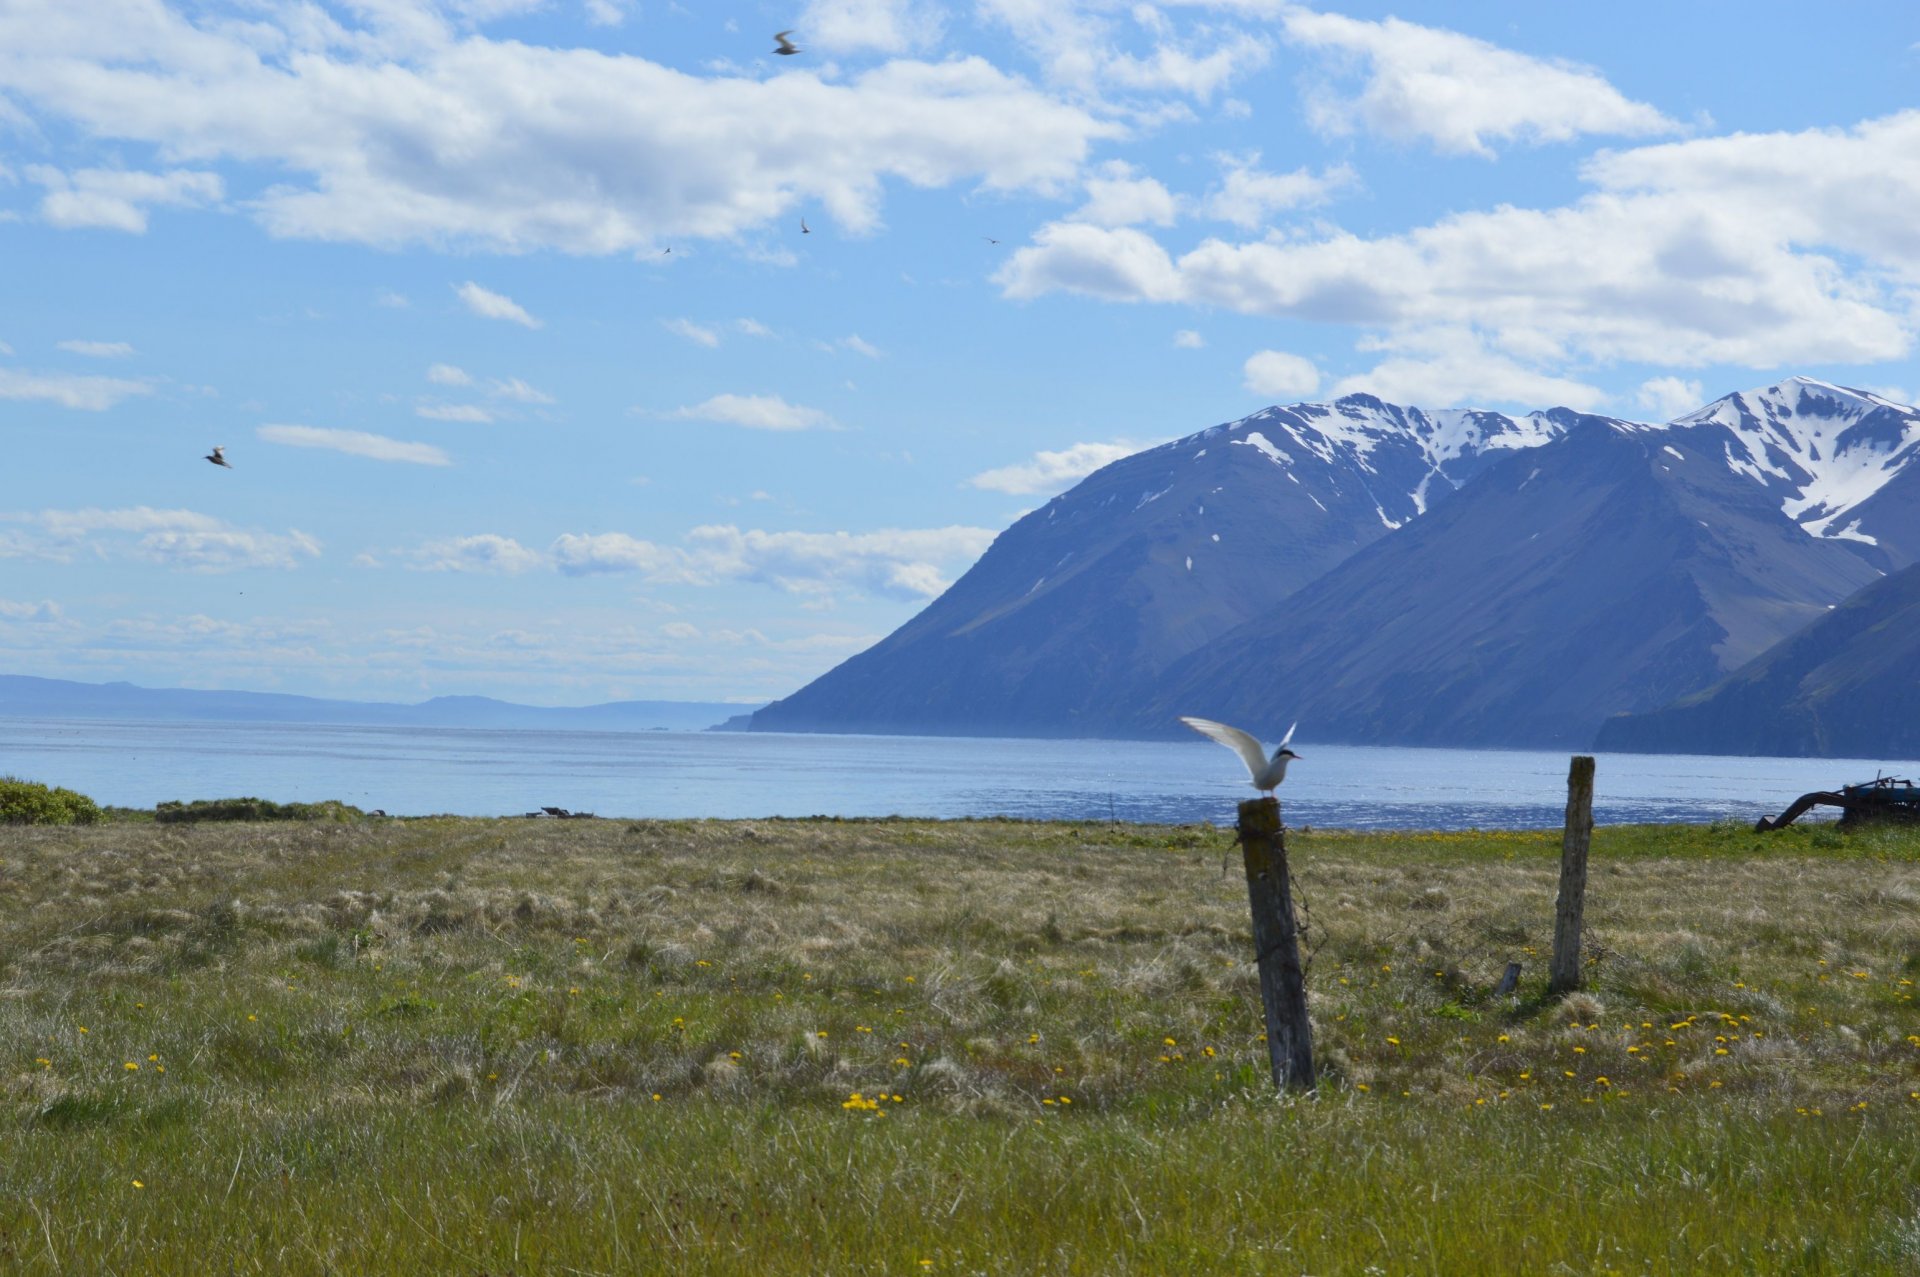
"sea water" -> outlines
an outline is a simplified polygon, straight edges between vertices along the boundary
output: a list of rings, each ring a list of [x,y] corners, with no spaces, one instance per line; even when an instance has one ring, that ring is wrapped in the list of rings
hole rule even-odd
[[[1213,743],[803,735],[766,733],[600,732],[0,718],[0,773],[75,789],[103,803],[147,808],[163,800],[251,796],[284,802],[334,799],[396,815],[515,815],[550,806],[614,817],[695,818],[911,816],[1231,823],[1238,800],[1253,796],[1238,758]],[[1559,826],[1563,818],[1568,755],[1563,752],[1328,746],[1300,737],[1301,754],[1280,792],[1289,824],[1360,828],[1519,828]],[[1779,811],[1801,793],[1888,774],[1920,776],[1915,760],[1835,760],[1606,754],[1598,757],[1594,814],[1599,822],[1752,820]]]

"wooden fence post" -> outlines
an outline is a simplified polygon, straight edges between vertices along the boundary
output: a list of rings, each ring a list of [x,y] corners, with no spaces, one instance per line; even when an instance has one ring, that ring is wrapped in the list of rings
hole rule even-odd
[[[1300,958],[1298,927],[1291,894],[1284,833],[1277,799],[1268,797],[1241,802],[1238,809],[1238,833],[1246,873],[1272,1078],[1277,1089],[1311,1091],[1316,1084],[1303,969]]]
[[[1593,756],[1573,756],[1570,769],[1549,993],[1559,995],[1578,989],[1582,983],[1580,953],[1588,856],[1593,826],[1592,808],[1595,764]]]

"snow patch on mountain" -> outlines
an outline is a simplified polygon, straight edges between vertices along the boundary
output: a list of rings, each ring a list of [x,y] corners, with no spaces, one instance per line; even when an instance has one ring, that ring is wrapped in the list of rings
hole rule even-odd
[[[1673,421],[1672,427],[1721,425],[1733,436],[1724,449],[1728,466],[1779,495],[1783,512],[1816,537],[1844,538],[1875,544],[1875,540],[1843,517],[1901,472],[1920,452],[1920,411],[1875,394],[1798,375],[1773,386],[1731,394]]]

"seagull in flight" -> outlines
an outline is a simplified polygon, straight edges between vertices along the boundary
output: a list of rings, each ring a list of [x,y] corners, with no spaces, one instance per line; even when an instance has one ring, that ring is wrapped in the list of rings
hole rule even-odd
[[[810,230],[803,215],[800,220],[801,230],[803,234],[810,234]]]
[[[1300,756],[1288,747],[1298,723],[1290,727],[1270,757],[1259,740],[1243,730],[1208,719],[1184,716],[1179,720],[1197,732],[1235,751],[1246,765],[1253,786],[1271,796],[1273,791],[1284,779],[1289,761]]]
[[[773,52],[779,55],[790,56],[803,51],[800,47],[793,44],[787,37],[792,34],[792,29],[777,33],[774,37],[778,46]]]
[[[216,445],[204,459],[213,464],[230,469],[234,467],[225,459],[223,446]]]

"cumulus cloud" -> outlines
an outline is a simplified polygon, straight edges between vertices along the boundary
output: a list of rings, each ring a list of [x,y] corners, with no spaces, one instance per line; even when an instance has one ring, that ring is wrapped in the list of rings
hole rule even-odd
[[[834,427],[834,422],[829,415],[817,409],[789,403],[777,395],[744,395],[723,392],[699,404],[678,409],[671,415],[678,418],[703,420],[773,431],[794,431]]]
[[[561,571],[569,575],[635,571],[649,581],[664,584],[709,585],[732,581],[760,582],[796,594],[821,594],[846,585],[886,597],[916,600],[932,597],[946,588],[950,572],[972,563],[994,539],[992,530],[958,526],[934,529],[884,529],[860,533],[770,532],[725,524],[693,528],[678,545],[666,545],[617,533],[563,535],[554,542],[550,553]]]
[[[828,52],[874,52],[897,54],[929,46],[937,40],[942,29],[941,15],[935,7],[920,0],[810,0],[796,21],[796,39],[805,39],[808,47]]]
[[[878,359],[883,357],[883,352],[878,348],[855,333],[841,339],[839,344],[843,347],[870,359]]]
[[[1263,225],[1277,212],[1320,204],[1358,181],[1352,168],[1342,164],[1315,174],[1304,167],[1285,174],[1260,170],[1258,152],[1242,157],[1223,157],[1224,172],[1220,184],[1203,202],[1207,216],[1251,230]]]
[[[403,441],[367,432],[286,424],[270,424],[256,428],[256,434],[261,440],[290,446],[331,450],[376,460],[436,466],[451,465],[451,460],[442,449],[425,443]]]
[[[1483,347],[1471,333],[1455,329],[1420,334],[1410,352],[1389,356],[1367,372],[1342,379],[1329,390],[1332,397],[1364,392],[1392,402],[1426,407],[1512,405],[1528,407],[1565,406],[1584,411],[1597,409],[1607,401],[1607,394],[1595,386],[1543,371]]]
[[[0,557],[28,557],[68,563],[81,556],[138,561],[187,570],[215,572],[247,568],[290,569],[322,553],[319,540],[294,528],[282,533],[234,527],[215,517],[181,509],[157,509],[145,506],[113,509],[93,508],[0,514],[0,526],[11,525],[21,531],[0,534]]]
[[[90,169],[65,173],[49,166],[27,166],[27,177],[48,190],[39,207],[43,220],[62,228],[101,228],[140,234],[147,229],[150,206],[195,207],[216,203],[223,197],[223,181],[216,173],[181,170],[159,173]]]
[[[1187,329],[1175,331],[1172,344],[1177,348],[1186,349],[1197,349],[1204,348],[1206,344],[1204,337],[1198,331]]]
[[[542,327],[541,322],[508,297],[491,291],[470,280],[455,289],[461,301],[472,313],[485,318],[503,320],[535,329]]]
[[[0,368],[0,400],[43,400],[76,410],[105,411],[128,398],[151,393],[151,387],[141,382],[109,377],[59,374],[38,374],[17,370]]]
[[[423,571],[502,574],[517,574],[546,565],[546,556],[523,546],[514,539],[493,533],[431,540],[402,556],[408,567]]]
[[[1337,135],[1363,129],[1399,140],[1425,140],[1441,152],[1493,157],[1491,142],[1545,143],[1567,141],[1584,134],[1640,136],[1677,132],[1680,126],[1652,106],[1627,99],[1596,71],[1565,60],[1536,58],[1456,32],[1422,26],[1392,17],[1376,22],[1296,8],[1284,17],[1284,31],[1293,44],[1334,54],[1360,72],[1359,92],[1348,94],[1329,83],[1309,96],[1309,113],[1319,128]]]
[[[1663,376],[1650,379],[1641,384],[1636,394],[1636,402],[1661,422],[1670,421],[1691,411],[1707,401],[1700,380],[1683,379],[1676,376]]]
[[[1106,227],[1117,227],[1145,223],[1161,226],[1172,226],[1181,212],[1181,201],[1158,180],[1140,175],[1133,165],[1117,160],[1103,163],[1086,182],[1086,203],[1071,215],[1071,219]]]
[[[273,235],[359,243],[603,254],[652,250],[681,236],[732,241],[803,206],[820,206],[854,232],[874,229],[888,182],[931,188],[963,184],[995,192],[1056,190],[1075,180],[1093,144],[1127,129],[1106,111],[1063,98],[975,57],[892,61],[848,75],[805,62],[767,75],[728,68],[692,73],[635,55],[491,38],[473,26],[498,5],[238,6],[228,21],[180,6],[72,0],[0,8],[0,78],[13,102],[86,136],[210,162],[256,164],[282,175],[242,206]],[[64,214],[132,228],[162,198],[217,199],[211,174],[149,175],[161,183]],[[869,2],[822,8],[825,32],[843,15],[848,39],[892,40],[871,17],[892,14],[899,39],[911,40],[922,4]]]
[[[1107,228],[1066,221],[1045,225],[994,276],[1008,298],[1067,291],[1113,300],[1175,302],[1360,327],[1390,336],[1437,326],[1464,326],[1488,346],[1523,364],[1642,362],[1664,367],[1730,364],[1762,368],[1814,363],[1874,363],[1902,357],[1910,350],[1920,303],[1920,225],[1902,212],[1920,202],[1920,112],[1911,111],[1846,130],[1679,142],[1599,157],[1582,170],[1599,188],[1570,205],[1538,209],[1509,206],[1459,213],[1405,231],[1368,237],[1339,230],[1237,243],[1211,237],[1178,256],[1137,227]]]
[[[56,343],[58,349],[71,353],[93,358],[109,359],[129,357],[135,353],[130,343],[83,340],[63,340]]]
[[[1030,461],[989,470],[973,476],[967,481],[973,487],[1016,495],[1034,495],[1058,493],[1104,466],[1141,450],[1141,445],[1125,441],[1077,443],[1058,451],[1038,450]]]
[[[456,366],[442,363],[437,363],[430,366],[426,375],[428,381],[434,384],[450,386],[469,386],[473,384],[473,377],[464,370]]]
[[[1263,350],[1249,357],[1243,366],[1243,380],[1247,389],[1258,395],[1278,399],[1302,399],[1312,395],[1320,386],[1320,372],[1312,361],[1294,354],[1272,350]]]

